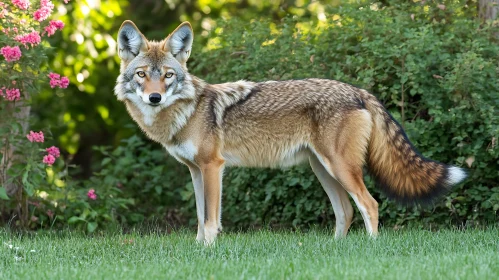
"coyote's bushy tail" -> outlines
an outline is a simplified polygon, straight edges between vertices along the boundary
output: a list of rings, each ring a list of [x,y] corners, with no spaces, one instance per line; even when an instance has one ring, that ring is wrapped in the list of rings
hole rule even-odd
[[[404,204],[427,204],[449,191],[452,186],[466,179],[466,172],[460,168],[443,164],[424,157],[418,153],[407,137],[401,126],[393,118],[373,95],[365,93],[363,97],[365,106],[372,116],[373,120],[373,126],[369,143],[367,158],[368,169],[375,179],[378,185],[386,195]]]

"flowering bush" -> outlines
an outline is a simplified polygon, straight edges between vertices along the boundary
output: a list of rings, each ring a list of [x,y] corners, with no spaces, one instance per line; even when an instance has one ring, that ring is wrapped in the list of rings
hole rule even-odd
[[[15,206],[21,226],[26,226],[31,222],[37,221],[36,217],[29,219],[29,212],[30,199],[36,195],[40,196],[53,184],[54,180],[49,180],[54,172],[52,168],[61,154],[58,148],[54,146],[47,148],[43,148],[46,138],[42,131],[36,132],[32,131],[28,133],[30,97],[38,92],[43,88],[67,88],[69,84],[69,78],[55,73],[48,74],[46,54],[50,46],[42,41],[65,27],[61,20],[49,20],[55,7],[54,3],[50,0],[31,1],[27,0],[0,1],[0,74],[0,139],[0,198],[5,200],[14,199],[11,204]]]
[[[68,165],[62,162],[60,149],[54,146],[45,147],[46,138],[51,138],[48,133],[28,131],[29,111],[29,98],[43,88],[64,89],[69,86],[69,78],[58,73],[50,71],[47,66],[46,53],[50,46],[43,41],[65,27],[63,21],[50,19],[56,5],[50,0],[31,1],[27,0],[14,0],[7,2],[0,2],[0,90],[0,151],[1,155],[0,170],[0,199],[10,199],[10,206],[4,207],[5,203],[0,204],[0,213],[7,212],[13,217],[18,217],[16,224],[30,229],[48,227],[60,228],[69,225],[92,232],[102,225],[108,225],[115,221],[124,221],[129,219],[120,215],[118,210],[125,209],[134,202],[131,198],[118,198],[121,191],[116,185],[109,185],[99,174],[87,181],[79,182],[68,180]],[[66,5],[70,0],[64,0]]]
[[[62,30],[64,26],[63,22],[59,20],[46,21],[51,15],[55,5],[49,0],[34,1],[24,0],[13,0],[9,2],[0,2],[0,53],[3,57],[3,60],[0,56],[0,69],[4,75],[0,76],[0,84],[5,85],[18,85],[17,89],[22,93],[26,88],[35,86],[33,92],[38,91],[40,85],[46,84],[46,78],[42,75],[45,64],[47,46],[40,45],[44,36],[48,37],[54,35],[57,30]],[[50,79],[52,88],[58,86],[65,89],[69,83],[69,79],[58,74],[51,73]]]
[[[4,57],[7,62],[10,62],[19,60],[22,54],[20,48],[17,46],[13,47],[5,46],[7,47],[2,47],[0,50],[1,53]]]

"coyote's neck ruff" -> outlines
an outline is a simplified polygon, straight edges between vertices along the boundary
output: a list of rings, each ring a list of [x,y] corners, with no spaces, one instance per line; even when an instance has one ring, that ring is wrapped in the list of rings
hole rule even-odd
[[[189,74],[186,66],[191,50],[193,35],[190,24],[184,23],[162,42],[148,41],[131,21],[125,21],[119,31],[118,40],[119,55],[122,61],[115,91],[117,98],[125,103],[129,113],[149,138],[160,143],[178,160],[188,166],[192,176],[196,199],[198,222],[198,240],[212,243],[221,227],[221,180],[224,166],[276,167],[289,166],[308,161],[330,199],[336,216],[336,237],[342,237],[347,233],[354,212],[347,195],[353,198],[363,216],[368,233],[377,235],[378,217],[378,205],[368,192],[363,182],[362,167],[366,165],[383,190],[392,198],[407,203],[431,201],[464,179],[466,175],[462,169],[433,161],[420,155],[410,143],[402,129],[375,97],[364,90],[334,80],[312,79],[255,83],[244,81],[211,85]]]

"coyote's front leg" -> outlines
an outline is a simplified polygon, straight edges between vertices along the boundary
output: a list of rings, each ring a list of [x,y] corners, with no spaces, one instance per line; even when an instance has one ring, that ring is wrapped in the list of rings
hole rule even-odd
[[[198,167],[194,166],[189,166],[190,174],[191,172],[192,181],[194,188],[196,203],[196,207],[198,223],[198,230],[196,240],[199,242],[203,242],[205,239],[205,233],[204,235],[205,227],[205,199],[203,181],[202,172]]]
[[[205,244],[209,245],[214,242],[219,230],[221,205],[221,178],[224,164],[224,160],[212,160],[200,166],[204,187],[204,195],[207,218],[205,226],[204,236]]]

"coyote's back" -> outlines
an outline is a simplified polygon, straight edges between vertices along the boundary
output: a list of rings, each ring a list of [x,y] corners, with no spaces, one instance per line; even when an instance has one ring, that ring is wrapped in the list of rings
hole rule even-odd
[[[365,109],[360,96],[352,86],[332,80],[316,79],[304,79],[306,80],[274,81],[258,83],[252,83],[248,94],[235,103],[228,106],[216,113],[221,121],[217,124],[222,131],[224,142],[224,154],[229,165],[256,167],[278,167],[291,166],[307,160],[314,149],[314,141],[322,137],[319,132],[329,129],[337,130],[341,125],[342,118],[351,111]],[[328,131],[331,135],[333,141],[337,138],[334,131]],[[223,98],[223,93],[214,98]]]
[[[220,114],[220,127],[223,131],[224,143],[224,154],[230,165],[258,167],[270,167],[289,166],[308,160],[311,155],[318,155],[318,150],[334,150],[333,154],[344,154],[347,149],[351,158],[358,165],[366,164],[382,190],[389,196],[403,203],[425,203],[430,202],[448,191],[450,187],[464,179],[465,173],[461,169],[442,164],[424,157],[414,148],[401,127],[374,96],[363,90],[337,81],[321,79],[304,79],[306,80],[274,81],[252,84],[249,93],[234,104],[226,107]],[[344,135],[353,135],[349,139]]]

